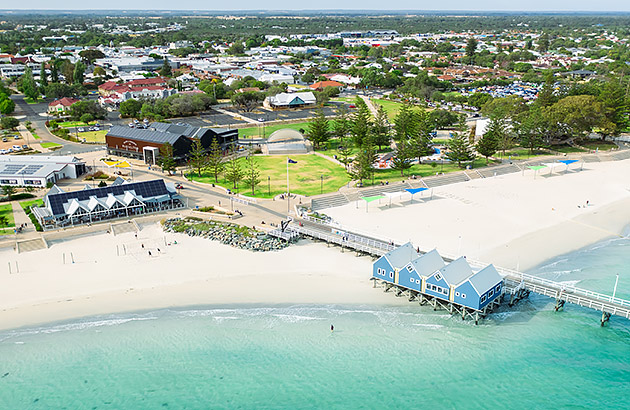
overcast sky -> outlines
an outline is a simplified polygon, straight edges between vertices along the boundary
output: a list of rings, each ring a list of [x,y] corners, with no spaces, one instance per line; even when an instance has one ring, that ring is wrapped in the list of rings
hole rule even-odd
[[[240,0],[236,2],[230,1],[204,0],[187,0],[179,2],[171,0],[111,0],[99,1],[73,0],[24,0],[11,2],[0,2],[0,9],[53,9],[74,10],[78,9],[181,10],[301,10],[335,10],[339,9],[352,10],[447,10],[498,11],[630,11],[630,0],[515,0],[511,1],[499,0],[451,0],[447,2],[442,2],[423,0],[399,0],[392,2],[380,0],[322,0],[297,2],[293,0]]]

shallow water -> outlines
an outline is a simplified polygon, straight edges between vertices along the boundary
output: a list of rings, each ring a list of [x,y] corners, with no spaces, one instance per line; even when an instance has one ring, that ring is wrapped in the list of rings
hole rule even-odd
[[[503,310],[482,321],[480,325],[412,304],[404,307],[370,306],[300,306],[209,308],[158,311],[138,314],[112,315],[0,333],[0,409],[53,408],[112,408],[121,409],[162,408],[429,408],[487,408],[491,406],[518,408],[630,408],[630,321],[614,317],[606,328],[599,327],[599,314],[568,304],[563,312],[553,312],[552,300],[534,295],[512,310]],[[620,273],[618,296],[630,297],[630,240],[611,240],[552,260],[531,272],[566,282],[578,281],[581,287],[611,293],[615,273]]]

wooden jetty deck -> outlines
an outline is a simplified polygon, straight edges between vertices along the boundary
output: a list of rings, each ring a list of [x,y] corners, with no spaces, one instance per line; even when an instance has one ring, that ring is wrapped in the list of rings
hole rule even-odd
[[[602,312],[601,327],[613,316],[619,316],[630,320],[630,301],[616,297],[572,286],[527,274],[514,270],[494,266],[504,278],[503,299],[509,301],[510,306],[531,293],[547,296],[556,300],[555,310],[558,311],[564,308],[565,302]],[[298,221],[294,221],[286,228],[290,232],[295,233],[331,244],[339,245],[344,249],[352,250],[364,254],[378,257],[402,245],[373,235],[360,233],[355,230],[314,218],[307,217]],[[480,269],[488,265],[481,262],[467,259],[471,267],[475,269]],[[441,253],[445,261],[453,261],[457,257]],[[408,295],[411,301],[419,295]],[[428,251],[420,249],[420,254]],[[397,290],[402,293],[402,288]],[[433,303],[430,299],[426,301]]]

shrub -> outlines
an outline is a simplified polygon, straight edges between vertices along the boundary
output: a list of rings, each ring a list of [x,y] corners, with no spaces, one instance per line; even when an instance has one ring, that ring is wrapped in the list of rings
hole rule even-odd
[[[107,185],[108,184],[104,181],[100,181],[98,185],[98,187],[106,187]]]
[[[28,215],[36,230],[37,231],[43,231],[43,230],[37,219],[33,213],[29,213]]]

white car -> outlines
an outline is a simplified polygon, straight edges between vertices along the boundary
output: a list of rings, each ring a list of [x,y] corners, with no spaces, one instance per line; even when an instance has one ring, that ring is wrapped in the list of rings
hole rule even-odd
[[[15,151],[20,151],[23,149],[18,145],[13,145],[12,148]]]

